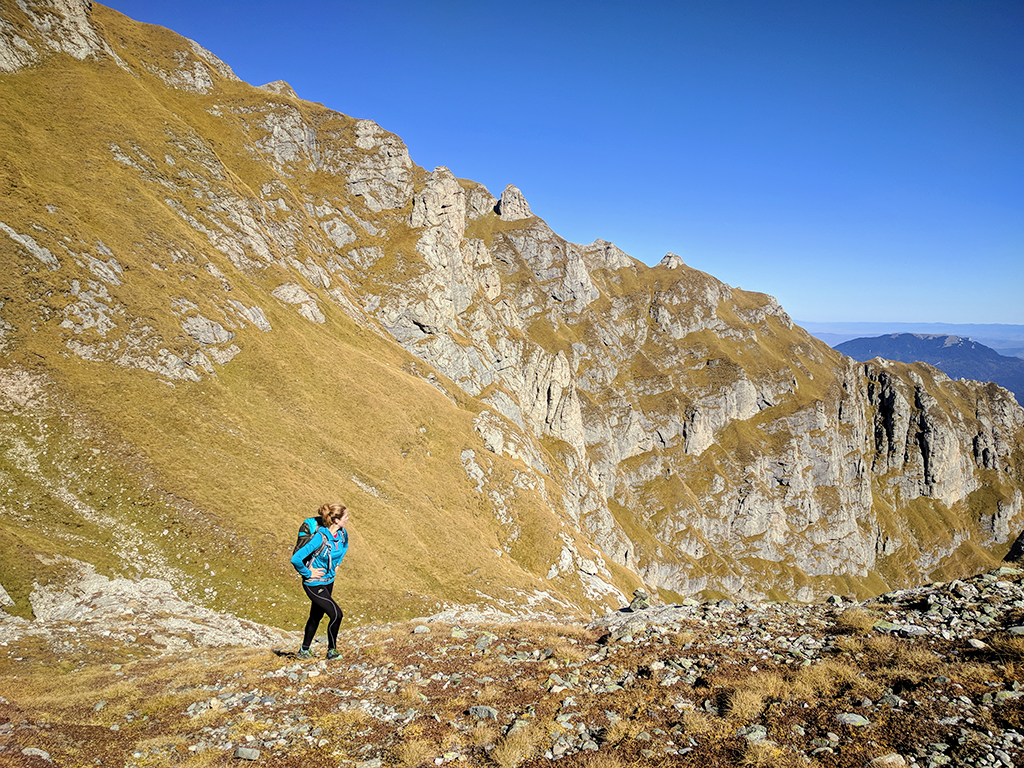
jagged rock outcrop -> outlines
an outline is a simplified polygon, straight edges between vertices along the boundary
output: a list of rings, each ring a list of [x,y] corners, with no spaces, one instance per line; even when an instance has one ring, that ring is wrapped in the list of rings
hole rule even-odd
[[[515,221],[532,217],[532,213],[528,203],[519,188],[512,184],[508,184],[502,193],[496,209],[502,221]]]
[[[279,95],[288,96],[292,98],[298,98],[297,94],[291,86],[285,80],[276,80],[258,87],[263,90]]]
[[[826,593],[902,585],[981,558],[1002,556],[1023,528],[1024,412],[1008,392],[992,385],[952,381],[927,366],[849,361],[799,329],[772,297],[736,289],[691,268],[672,252],[650,269],[602,239],[587,245],[568,243],[537,217],[512,183],[499,196],[441,166],[428,173],[414,165],[403,142],[370,120],[357,120],[298,99],[283,81],[251,89],[210,53],[177,37],[159,57],[126,38],[106,40],[90,14],[112,12],[69,1],[7,9],[0,27],[0,70],[16,73],[61,50],[85,68],[108,56],[147,94],[159,119],[115,135],[96,125],[94,153],[102,167],[78,183],[45,186],[50,198],[10,195],[0,205],[0,248],[22,293],[3,300],[0,343],[59,368],[70,355],[102,377],[105,366],[145,371],[168,387],[213,381],[230,388],[247,354],[271,355],[276,343],[316,355],[317,392],[333,368],[358,364],[362,349],[339,356],[340,339],[384,338],[410,379],[444,395],[457,445],[440,458],[423,451],[424,473],[443,475],[442,485],[463,485],[495,525],[495,557],[513,557],[522,570],[598,601],[621,593],[627,571],[672,594],[712,590],[752,597],[779,595],[807,599]],[[104,171],[117,177],[129,200],[99,201],[93,179]],[[59,148],[31,145],[18,158],[18,174],[44,173],[41,157]],[[297,405],[325,436],[346,412]],[[334,451],[324,440],[293,449],[310,461]],[[357,407],[381,409],[384,428],[399,430],[385,406],[366,397]],[[85,94],[100,105],[119,90],[116,82]],[[396,489],[370,495],[408,513]],[[402,458],[416,454],[416,441],[402,437]],[[172,89],[174,110],[158,105]]]

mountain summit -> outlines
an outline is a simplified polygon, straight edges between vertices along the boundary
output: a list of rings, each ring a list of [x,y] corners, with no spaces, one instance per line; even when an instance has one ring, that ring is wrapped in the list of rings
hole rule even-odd
[[[1007,390],[953,380],[926,365],[852,361],[811,337],[770,296],[732,288],[671,255],[651,269],[606,241],[572,244],[553,232],[512,183],[497,197],[477,183],[415,165],[402,140],[375,124],[300,99],[282,82],[252,88],[210,52],[166,29],[140,24],[96,3],[4,3],[0,28],[0,275],[0,422],[4,448],[0,479],[0,579],[14,611],[29,615],[29,595],[86,561],[104,576],[159,577],[193,600],[274,624],[297,620],[302,605],[288,559],[298,523],[326,500],[342,497],[352,510],[352,548],[340,575],[350,619],[423,615],[453,604],[587,612],[619,605],[641,585],[668,601],[694,594],[809,600],[833,593],[866,595],[995,565],[1024,528],[1024,412]]]

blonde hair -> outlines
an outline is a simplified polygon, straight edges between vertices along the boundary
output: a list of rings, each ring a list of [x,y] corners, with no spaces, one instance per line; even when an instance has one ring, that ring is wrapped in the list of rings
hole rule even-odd
[[[341,517],[348,507],[339,501],[322,505],[318,510],[318,514],[322,525],[329,526],[334,518]]]

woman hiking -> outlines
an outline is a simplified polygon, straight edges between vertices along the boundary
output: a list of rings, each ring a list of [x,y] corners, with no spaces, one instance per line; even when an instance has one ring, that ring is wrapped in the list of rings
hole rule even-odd
[[[305,521],[300,531],[299,541],[290,561],[302,578],[303,588],[311,603],[309,616],[305,626],[302,646],[297,655],[301,658],[312,658],[310,647],[322,618],[325,614],[330,618],[327,630],[328,646],[326,658],[330,660],[340,658],[341,654],[336,650],[337,636],[344,613],[332,597],[336,568],[346,554],[348,546],[348,535],[345,528],[349,515],[346,505],[338,502],[323,505],[318,512],[318,516]]]

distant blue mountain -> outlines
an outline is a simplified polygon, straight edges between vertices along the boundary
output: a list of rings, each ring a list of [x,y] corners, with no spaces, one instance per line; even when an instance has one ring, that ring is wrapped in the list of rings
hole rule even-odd
[[[829,322],[807,321],[797,319],[795,322],[813,335],[834,347],[848,340],[892,334],[920,334],[964,337],[989,347],[1006,356],[1024,357],[1024,325],[1002,324],[907,323],[903,322]]]
[[[953,335],[915,334],[901,333],[869,338],[858,338],[835,345],[835,349],[859,361],[866,361],[877,357],[909,363],[922,362],[932,365],[954,379],[962,378],[983,381],[992,381],[1013,392],[1020,403],[1024,403],[1024,360],[1002,355],[992,349],[969,338]]]

